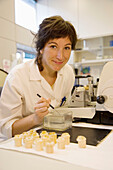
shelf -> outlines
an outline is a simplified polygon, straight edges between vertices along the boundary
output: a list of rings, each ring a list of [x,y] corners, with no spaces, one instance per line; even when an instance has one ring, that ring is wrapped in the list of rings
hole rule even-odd
[[[87,49],[89,48],[86,49],[76,50],[76,53],[87,52],[99,51],[104,50],[113,50],[113,47],[108,47],[110,46],[101,48],[97,48]]]
[[[113,50],[113,46],[109,46],[107,47],[103,47],[103,49],[104,49],[111,50],[109,49]]]
[[[80,39],[78,42],[75,52],[75,59],[76,63],[75,64],[77,63],[79,65],[88,65],[86,66],[95,65],[101,65],[101,66],[110,61],[113,61],[113,46],[109,46],[113,44],[109,43],[113,41],[113,35],[110,35],[108,36],[99,37],[87,39]]]
[[[113,61],[113,59],[99,59],[97,60],[86,60],[81,62],[77,62],[78,65],[83,65],[96,64],[103,64],[110,61]]]
[[[89,49],[83,49],[79,50],[75,50],[76,53],[87,52],[89,52]]]

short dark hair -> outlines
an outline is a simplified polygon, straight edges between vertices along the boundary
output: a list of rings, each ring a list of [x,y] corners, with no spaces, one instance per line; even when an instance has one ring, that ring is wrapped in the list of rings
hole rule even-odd
[[[39,26],[39,28],[38,32],[35,36],[35,40],[37,55],[35,62],[38,64],[40,72],[41,70],[42,72],[43,68],[41,58],[42,58],[40,52],[40,50],[44,48],[45,44],[50,40],[57,38],[62,38],[69,37],[70,40],[72,44],[72,50],[76,49],[75,48],[75,47],[77,40],[77,35],[74,27],[69,21],[65,21],[61,16],[51,16],[53,17],[45,18]]]

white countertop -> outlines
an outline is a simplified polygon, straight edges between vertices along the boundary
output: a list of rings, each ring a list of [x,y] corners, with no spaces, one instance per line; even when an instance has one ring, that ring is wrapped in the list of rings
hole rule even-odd
[[[92,119],[94,117],[95,113],[95,107],[71,107],[67,108],[63,107],[65,108],[61,107],[63,108],[57,108],[56,110],[61,112],[62,113],[64,111],[68,111],[66,112],[71,111],[72,113],[72,117],[81,118],[87,118]]]
[[[97,170],[113,170],[113,131],[97,146],[87,146],[86,149],[82,149],[78,148],[77,144],[72,144],[73,150],[70,151],[68,157],[67,155],[68,158],[70,154],[70,161],[64,161],[48,157],[42,156],[44,155],[39,155],[28,153],[19,152],[14,150],[0,149],[0,170],[26,170],[31,170],[31,168],[34,170],[40,169],[38,170],[59,170],[70,170]],[[90,124],[84,123],[76,123],[75,126],[87,127],[100,128],[109,129],[113,129],[113,126],[99,125]],[[61,157],[63,152],[61,152],[59,156],[60,157]]]

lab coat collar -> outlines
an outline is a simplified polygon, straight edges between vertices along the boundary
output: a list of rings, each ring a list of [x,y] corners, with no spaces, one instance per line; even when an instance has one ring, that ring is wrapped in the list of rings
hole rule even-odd
[[[33,81],[40,81],[42,87],[45,91],[50,92],[48,93],[52,96],[54,96],[54,93],[51,87],[41,75],[38,68],[37,64],[35,64],[35,60],[33,60],[30,64],[30,80]]]
[[[36,66],[34,59],[30,64],[30,80],[33,81],[38,81],[36,80],[40,81],[43,88],[45,90],[54,97],[56,95],[54,94],[56,90],[57,93],[56,88],[54,92],[54,89],[53,91],[51,87],[41,75],[39,71],[37,64]],[[63,72],[64,68],[63,68],[58,72],[56,81],[59,81],[57,80],[63,76]]]
[[[41,77],[37,64],[36,65],[34,58],[30,64],[30,80],[41,80]]]
[[[62,77],[63,73],[63,67],[59,72],[58,70],[58,75],[61,75]]]

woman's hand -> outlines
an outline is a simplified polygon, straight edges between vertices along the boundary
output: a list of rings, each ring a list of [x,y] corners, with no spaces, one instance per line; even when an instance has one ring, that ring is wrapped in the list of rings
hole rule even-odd
[[[32,128],[37,125],[39,125],[43,122],[44,116],[48,114],[48,110],[50,101],[50,99],[48,99],[40,98],[38,102],[36,104],[34,108],[35,111],[34,114],[32,114],[21,119],[15,121],[12,126],[12,134],[13,136],[17,134],[20,134]]]
[[[43,122],[44,116],[46,116],[47,115],[49,111],[48,110],[50,102],[50,99],[46,99],[41,97],[37,103],[36,104],[34,108],[35,111],[34,116],[34,121],[35,125],[40,124]]]

